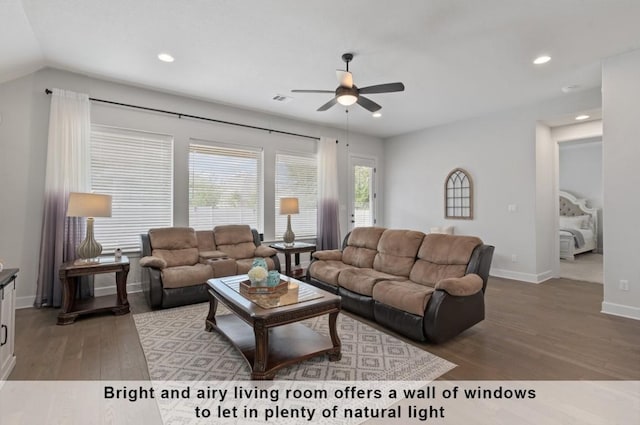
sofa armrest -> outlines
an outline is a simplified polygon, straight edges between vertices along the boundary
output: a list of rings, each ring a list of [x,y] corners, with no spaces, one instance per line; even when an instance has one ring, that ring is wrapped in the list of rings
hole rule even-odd
[[[254,255],[257,257],[271,257],[277,254],[277,250],[273,248],[263,245],[259,245],[261,246],[257,246]]]
[[[328,260],[341,261],[342,259],[342,251],[338,250],[324,250],[322,251],[317,251],[312,254],[312,257],[317,259],[320,260]]]
[[[436,283],[435,288],[437,290],[442,290],[453,296],[467,296],[472,295],[482,290],[483,286],[483,281],[481,277],[476,274],[472,273],[459,278],[449,278],[443,279]]]
[[[163,269],[167,267],[167,264],[165,260],[161,258],[153,256],[146,256],[141,258],[139,262],[141,267],[150,267],[158,269]]]

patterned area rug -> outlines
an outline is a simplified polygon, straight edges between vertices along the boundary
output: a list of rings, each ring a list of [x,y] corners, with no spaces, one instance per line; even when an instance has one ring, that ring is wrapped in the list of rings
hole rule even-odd
[[[205,332],[204,325],[208,310],[208,303],[138,314],[133,316],[149,369],[151,380],[186,380],[190,381],[215,380],[250,380],[250,369],[242,355],[223,337],[216,332]],[[321,356],[278,370],[275,379],[290,380],[324,380],[353,381],[357,380],[394,381],[408,380],[430,381],[455,368],[454,364],[375,329],[344,314],[339,314],[337,324],[338,334],[342,343],[342,360],[331,363],[326,356]],[[328,335],[328,315],[301,322],[322,334]],[[231,314],[219,304],[218,315]]]

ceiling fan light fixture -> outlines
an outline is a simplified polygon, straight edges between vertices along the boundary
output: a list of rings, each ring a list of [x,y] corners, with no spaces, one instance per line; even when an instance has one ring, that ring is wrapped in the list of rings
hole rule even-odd
[[[337,102],[344,106],[350,106],[356,103],[358,98],[354,95],[350,94],[342,94],[344,95],[340,95],[336,98]]]
[[[382,117],[382,113],[378,112],[374,112],[373,114],[372,112],[372,117],[377,118],[378,118]]]

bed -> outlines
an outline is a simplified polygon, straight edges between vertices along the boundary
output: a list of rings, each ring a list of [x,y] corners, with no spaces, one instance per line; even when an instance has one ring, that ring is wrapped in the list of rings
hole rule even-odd
[[[560,258],[567,260],[574,260],[576,255],[585,252],[597,250],[597,227],[598,223],[597,210],[586,206],[586,200],[582,199],[578,199],[570,193],[564,191],[560,191],[559,196],[559,210],[560,214],[559,223],[560,253]]]

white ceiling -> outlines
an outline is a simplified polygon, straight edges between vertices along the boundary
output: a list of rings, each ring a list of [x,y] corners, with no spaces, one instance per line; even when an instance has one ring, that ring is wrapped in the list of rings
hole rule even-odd
[[[401,93],[369,95],[382,106],[383,118],[375,119],[358,105],[351,108],[348,126],[355,131],[386,137],[497,110],[563,95],[560,87],[579,84],[584,89],[599,87],[601,59],[640,47],[640,0],[405,0],[401,1],[343,0],[304,1],[294,0],[0,0],[0,82],[49,66],[143,86],[342,128],[347,124],[343,107],[338,105],[326,112],[314,111],[331,97],[325,94],[290,94],[291,89],[336,89],[335,69],[344,68],[340,58],[343,52],[356,53],[350,68],[359,87],[402,80],[407,90]],[[543,52],[553,57],[550,63],[536,67],[530,61]],[[158,61],[155,55],[166,50],[177,58],[171,65]],[[295,98],[289,103],[277,103],[270,99],[277,93]]]

